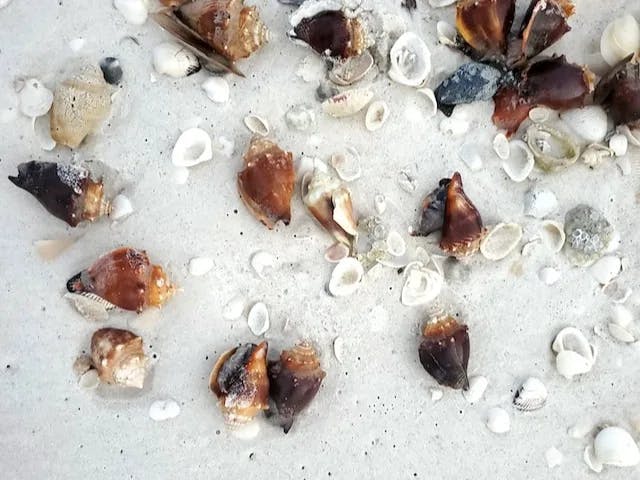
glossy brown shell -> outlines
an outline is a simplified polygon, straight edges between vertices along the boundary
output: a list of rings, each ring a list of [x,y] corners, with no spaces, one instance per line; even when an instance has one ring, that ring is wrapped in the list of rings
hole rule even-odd
[[[558,41],[566,33],[572,29],[567,22],[568,18],[574,13],[575,9],[573,4],[570,0],[532,0],[526,13],[518,36],[520,43],[518,46],[520,51],[518,53],[521,58],[528,59],[537,55]]]
[[[640,122],[640,60],[637,55],[630,55],[613,68],[610,72],[601,79],[596,88],[594,96],[595,102],[603,105],[609,112],[616,126],[627,124],[635,128]]]
[[[436,231],[441,230],[444,220],[444,214],[448,188],[451,179],[440,179],[439,186],[424,198],[418,228],[412,234],[415,236],[426,236]]]
[[[100,380],[105,383],[139,388],[143,387],[146,367],[148,360],[144,352],[142,338],[127,330],[112,328],[104,328],[96,331],[93,335],[91,341],[91,357],[93,366],[97,369]]]
[[[295,174],[293,166],[293,157],[291,152],[285,152],[270,140],[263,138],[254,138],[244,156],[244,168],[238,175],[237,183],[240,197],[253,215],[271,230],[280,219],[287,226],[290,222],[291,216],[290,203],[294,188]]]
[[[347,18],[342,11],[325,11],[308,18],[303,18],[294,28],[295,38],[303,41],[319,54],[343,59],[360,55],[365,49],[365,35],[363,27],[358,18]]]
[[[476,59],[503,59],[507,52],[508,42],[508,37],[513,21],[515,13],[515,0],[458,0],[456,10],[456,27],[459,34],[472,51],[468,52]]]
[[[522,122],[526,120],[529,112],[534,106],[529,103],[522,95],[518,88],[514,86],[507,86],[500,89],[493,98],[494,102],[494,112],[492,118],[493,123],[500,129],[506,130],[506,135],[511,136],[517,131]]]
[[[440,384],[456,389],[468,389],[469,385],[467,374],[467,369],[470,351],[470,346],[467,325],[459,324],[453,317],[447,316],[428,323],[424,326],[422,342],[419,347],[419,359],[426,371]]]

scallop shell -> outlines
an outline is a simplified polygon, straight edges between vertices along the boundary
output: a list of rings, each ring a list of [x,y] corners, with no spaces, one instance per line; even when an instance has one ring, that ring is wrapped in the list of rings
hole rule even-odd
[[[365,125],[368,131],[376,131],[380,129],[384,124],[388,118],[389,114],[389,108],[386,102],[380,100],[378,101],[372,102],[367,110],[365,118]]]
[[[513,403],[516,409],[523,411],[533,411],[542,408],[546,403],[548,392],[546,387],[541,380],[535,377],[530,377],[524,382],[518,390],[514,398]]]
[[[401,303],[406,306],[415,306],[427,304],[437,298],[441,291],[444,283],[444,278],[441,272],[434,268],[429,267],[421,262],[415,262],[408,264],[405,270],[405,281],[401,295]]]
[[[507,433],[510,429],[510,419],[508,413],[503,409],[499,407],[493,407],[488,411],[487,416],[486,425],[488,429],[494,433],[498,434],[502,434]]]
[[[640,450],[637,444],[631,435],[625,430],[619,427],[607,427],[600,431],[596,436],[593,443],[593,451],[598,462],[604,465],[610,465],[618,467],[632,467],[640,464]]]
[[[566,327],[557,334],[553,342],[552,347],[553,351],[556,352],[556,368],[561,375],[570,380],[574,376],[586,373],[592,369],[596,359],[596,353],[595,349],[578,329],[574,327]]]
[[[605,110],[599,105],[590,105],[585,107],[570,109],[560,113],[560,117],[569,128],[573,132],[589,143],[598,143],[603,141],[608,131],[608,116]]]
[[[568,167],[576,162],[580,154],[580,149],[575,140],[565,133],[547,125],[541,124],[534,124],[527,129],[526,136],[527,144],[533,153],[536,162],[541,169],[551,172],[560,170]]]
[[[119,11],[127,22],[134,25],[141,25],[146,22],[148,14],[147,4],[145,0],[114,0],[113,3],[114,7]]]
[[[513,223],[506,224],[501,222],[491,230],[480,243],[480,250],[483,256],[490,260],[499,260],[504,258],[510,254],[518,245],[523,236],[523,231],[520,225]]]
[[[507,160],[510,155],[510,146],[509,141],[504,133],[498,133],[494,138],[492,143],[493,149],[497,156],[502,160]]]
[[[374,64],[374,60],[371,54],[367,50],[361,54],[357,56],[349,58],[337,64],[329,73],[329,79],[337,85],[344,86],[352,85],[362,79],[371,69]]]
[[[18,93],[18,98],[20,111],[25,115],[29,117],[39,117],[45,115],[50,109],[53,103],[54,95],[51,91],[37,79],[31,78],[24,82],[22,88]]]
[[[182,78],[194,74],[200,70],[200,63],[196,55],[185,47],[177,43],[171,42],[164,42],[153,48],[153,64],[156,72],[175,78]]]
[[[266,136],[270,133],[270,128],[267,120],[263,118],[258,115],[251,114],[244,117],[243,121],[248,130],[255,134],[262,136]]]
[[[336,297],[348,296],[354,293],[359,287],[364,276],[364,270],[362,264],[356,259],[352,257],[347,257],[338,262],[331,275],[328,288],[330,293]]]
[[[561,252],[566,240],[566,236],[563,225],[554,221],[544,221],[541,225],[540,230],[540,234],[542,242],[551,252],[556,253]]]
[[[201,85],[201,87],[204,91],[209,99],[215,103],[225,103],[229,100],[230,94],[230,88],[228,83],[223,77],[208,77]]]
[[[348,147],[342,152],[333,154],[331,158],[331,163],[340,178],[346,182],[349,182],[357,179],[361,177],[360,157],[359,153],[352,147]]]
[[[526,143],[520,140],[514,140],[510,142],[510,154],[502,163],[502,168],[512,181],[519,182],[524,181],[529,175],[533,169],[535,162],[534,155]]]
[[[109,312],[117,307],[109,302],[93,294],[84,294],[66,293],[64,296],[85,319],[96,322],[106,322],[109,317]]]
[[[425,43],[419,36],[412,32],[406,32],[397,39],[390,51],[390,68],[388,73],[390,78],[396,82],[405,85],[415,87],[422,85],[429,76],[431,72],[431,62],[430,53]]]
[[[257,302],[250,310],[247,319],[247,323],[252,333],[256,336],[260,336],[267,332],[270,327],[270,322],[268,310],[265,304],[261,302]]]
[[[101,381],[105,383],[128,387],[143,388],[147,366],[149,361],[144,352],[142,338],[126,330],[111,328],[103,328],[94,333],[91,340],[91,356],[93,365],[97,370]]]
[[[614,66],[631,54],[640,51],[640,24],[632,15],[626,14],[610,22],[605,29],[602,34],[600,42],[600,51],[603,58],[610,66]]]
[[[363,109],[370,101],[373,97],[373,92],[368,89],[352,89],[337,94],[329,98],[322,102],[323,111],[327,114],[334,117],[339,118],[350,116],[355,114]]]
[[[190,128],[182,133],[178,139],[172,151],[172,162],[175,167],[191,167],[210,160],[213,158],[212,143],[210,136],[207,132],[199,128]]]

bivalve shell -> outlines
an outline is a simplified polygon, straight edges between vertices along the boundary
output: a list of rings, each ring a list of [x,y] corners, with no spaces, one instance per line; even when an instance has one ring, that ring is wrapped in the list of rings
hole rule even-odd
[[[605,285],[612,281],[621,271],[621,259],[615,256],[605,256],[594,263],[589,269],[591,274],[600,284]]]
[[[481,399],[485,392],[488,386],[488,379],[481,375],[469,377],[469,389],[462,392],[465,399],[471,404],[475,404]]]
[[[622,134],[618,133],[613,135],[609,140],[609,147],[617,157],[623,156],[627,153],[628,147],[628,140],[626,136]]]
[[[365,125],[368,131],[376,131],[380,129],[384,124],[388,118],[389,114],[389,108],[386,102],[380,100],[371,103],[368,108],[366,113],[365,120]]]
[[[546,403],[548,392],[546,387],[541,380],[535,377],[530,377],[524,382],[515,395],[513,403],[516,409],[523,411],[533,411],[542,408]]]
[[[24,82],[22,89],[18,92],[19,107],[21,112],[28,117],[39,117],[45,115],[50,109],[52,105],[54,97],[53,92],[41,83],[38,79],[30,78]]]
[[[412,32],[406,32],[397,39],[390,51],[390,68],[388,73],[390,78],[396,82],[405,85],[415,87],[421,86],[431,73],[431,62],[430,53],[425,43],[419,36]]]
[[[249,311],[247,319],[247,323],[252,333],[256,336],[260,336],[267,332],[270,327],[269,313],[265,304],[261,302],[257,302]]]
[[[248,130],[255,134],[262,136],[266,136],[269,134],[270,130],[269,124],[267,120],[257,115],[252,114],[245,117],[243,121]]]
[[[506,174],[515,182],[522,182],[527,178],[533,169],[535,162],[533,153],[527,144],[520,140],[514,140],[510,142],[510,154],[502,163],[502,167]]]
[[[509,141],[504,133],[501,132],[496,135],[492,143],[493,149],[497,156],[502,160],[507,160],[510,155],[510,150],[511,150]]]
[[[548,125],[542,124],[533,124],[527,129],[526,136],[527,144],[532,152],[536,162],[541,169],[549,172],[556,171],[566,168],[576,162],[580,154],[580,149],[575,140],[565,133]]]
[[[188,76],[197,72],[200,70],[200,64],[197,57],[189,50],[185,47],[179,44],[172,42],[164,42],[153,48],[153,64],[155,69],[159,74],[163,74],[175,78],[180,78]]]
[[[329,73],[329,79],[337,85],[344,86],[349,86],[361,80],[371,69],[374,64],[374,60],[371,54],[367,50],[358,56],[348,58],[342,62],[338,63]]]
[[[596,359],[596,353],[595,349],[578,329],[574,327],[566,327],[559,332],[553,341],[552,348],[556,355],[556,368],[561,375],[568,379],[572,379],[574,376],[586,373],[592,369]]]
[[[426,107],[427,118],[434,117],[437,113],[438,106],[434,90],[425,87],[417,89],[417,92],[425,98],[426,102]]]
[[[600,52],[605,61],[612,67],[616,65],[630,55],[640,51],[640,26],[637,20],[631,15],[627,14],[620,17],[609,23],[603,32],[600,42]]]
[[[352,89],[337,94],[323,101],[322,106],[324,112],[329,115],[338,118],[350,116],[355,114],[362,110],[370,101],[373,97],[373,92],[368,89]]]
[[[436,25],[436,30],[439,43],[443,45],[453,47],[457,46],[457,31],[455,27],[447,22],[443,21],[438,21]],[[448,1],[447,5],[453,3],[456,1],[454,0],[439,0],[442,1]]]
[[[636,442],[627,431],[619,427],[606,427],[596,435],[593,445],[593,451],[597,460],[604,465],[610,465],[620,467],[631,467],[640,464],[640,451]]]
[[[587,142],[592,143],[598,143],[603,141],[608,131],[608,116],[604,109],[598,105],[591,105],[580,108],[576,108],[564,111],[560,115],[561,118],[569,128]]]
[[[362,281],[364,274],[364,270],[362,264],[356,259],[352,257],[347,257],[338,262],[331,275],[328,288],[331,295],[338,297],[347,296],[353,294],[359,287]]]
[[[331,158],[331,163],[340,178],[345,181],[348,182],[358,179],[361,175],[360,156],[356,149],[352,147],[346,147],[344,151],[333,154]]]
[[[500,223],[493,228],[484,238],[480,244],[480,250],[483,256],[490,260],[499,260],[504,258],[516,248],[522,238],[523,232],[521,225],[513,223]]]
[[[561,251],[566,241],[566,236],[563,225],[554,221],[543,221],[539,231],[543,245],[553,253],[557,253]]]
[[[488,411],[487,416],[486,425],[489,430],[497,434],[501,434],[506,433],[510,430],[510,419],[508,414],[503,408],[497,407],[493,407]]]
[[[213,158],[212,142],[208,133],[201,129],[197,128],[190,128],[182,133],[178,139],[172,151],[172,162],[175,167],[191,167],[200,163],[208,161]]]

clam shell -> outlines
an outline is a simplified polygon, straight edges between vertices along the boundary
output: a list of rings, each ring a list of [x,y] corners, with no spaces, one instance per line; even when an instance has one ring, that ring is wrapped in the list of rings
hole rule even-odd
[[[533,153],[530,149],[527,144],[520,140],[514,140],[510,142],[510,154],[502,163],[502,167],[506,174],[515,182],[522,182],[527,178],[533,169],[535,162]]]
[[[189,262],[189,274],[193,276],[202,276],[212,270],[215,265],[214,260],[209,257],[194,257]]]
[[[639,51],[640,51],[640,26],[638,22],[632,15],[626,14],[610,22],[605,29],[602,34],[600,42],[600,52],[605,61],[612,67],[616,65],[628,56]]]
[[[405,281],[401,295],[401,303],[406,306],[415,306],[427,304],[437,298],[441,291],[444,283],[444,278],[441,272],[420,262],[415,262],[408,264],[405,270]]]
[[[527,129],[526,136],[527,144],[531,150],[538,166],[544,170],[549,172],[556,171],[566,168],[576,162],[580,154],[580,149],[576,142],[567,134],[550,126],[542,124],[534,124]]]
[[[134,25],[141,25],[146,22],[148,15],[148,8],[145,0],[114,0],[113,3],[114,7],[119,11],[127,22]]]
[[[211,139],[208,133],[201,129],[197,128],[190,128],[182,133],[174,146],[172,153],[172,162],[175,167],[191,167],[200,163],[208,161],[213,158],[212,143]]]
[[[477,145],[473,143],[465,143],[458,152],[458,156],[467,166],[471,171],[478,171],[482,169],[483,165],[482,157],[479,153]]]
[[[505,160],[509,158],[510,154],[510,145],[509,141],[504,133],[498,133],[494,138],[492,143],[493,149],[496,154],[500,159]]]
[[[246,303],[245,297],[241,295],[236,295],[228,301],[225,305],[222,310],[222,317],[226,320],[235,320],[241,317],[244,311]]]
[[[524,382],[518,390],[514,398],[513,403],[516,409],[523,411],[533,411],[542,408],[546,403],[548,392],[546,387],[541,380],[535,377],[530,377]]]
[[[558,207],[558,201],[556,195],[551,190],[545,189],[539,189],[535,187],[525,192],[524,205],[524,214],[527,216],[534,217],[539,219],[543,218],[556,211]]]
[[[486,425],[488,429],[494,433],[499,434],[507,433],[510,429],[510,419],[508,414],[503,408],[497,407],[493,407],[488,411],[487,416]]]
[[[265,304],[261,302],[258,302],[253,305],[248,314],[247,321],[248,327],[255,336],[260,336],[267,332],[270,327],[269,313]]]
[[[358,56],[351,57],[337,64],[329,73],[329,79],[337,85],[344,86],[352,85],[362,79],[371,69],[374,64],[374,60],[371,54],[367,50]]]
[[[18,92],[19,109],[25,116],[32,117],[39,117],[45,115],[50,109],[53,103],[54,97],[53,92],[41,83],[38,79],[30,78],[24,82],[22,89]]]
[[[627,153],[628,147],[628,140],[626,136],[622,134],[618,133],[613,135],[609,140],[609,147],[617,157],[623,156]]]
[[[640,464],[640,451],[637,444],[630,434],[625,430],[619,427],[607,427],[600,431],[596,436],[593,443],[593,451],[598,461],[605,465],[610,465],[620,467],[631,467]]]
[[[567,110],[561,113],[560,117],[572,132],[573,132],[589,143],[598,143],[603,141],[608,131],[608,116],[604,109],[598,105],[591,105],[580,108],[576,108]]]
[[[180,413],[181,410],[179,404],[173,400],[170,399],[166,400],[160,400],[154,401],[151,405],[149,409],[149,415],[151,419],[158,422],[163,421],[177,417]]]
[[[542,242],[551,252],[556,253],[560,252],[565,244],[566,236],[563,225],[554,221],[543,221],[539,231]]]
[[[523,231],[520,225],[513,223],[506,224],[501,222],[493,228],[484,238],[480,244],[480,250],[483,256],[490,260],[499,260],[504,258],[510,254],[518,245],[523,235]]]
[[[604,256],[593,264],[589,269],[591,274],[600,284],[605,285],[612,281],[621,271],[621,259],[615,256]]]
[[[208,77],[201,85],[202,91],[203,89],[209,99],[215,103],[225,103],[229,100],[230,94],[230,88],[228,82],[222,77]]]
[[[122,194],[118,194],[111,202],[110,207],[110,211],[109,215],[111,219],[115,220],[119,220],[124,218],[131,214],[134,210],[131,202],[128,197]]]
[[[412,32],[406,32],[397,39],[390,51],[390,68],[388,73],[390,78],[396,82],[405,85],[415,87],[422,85],[431,73],[431,62],[430,53],[425,43],[419,36]]]
[[[322,102],[323,111],[327,114],[334,117],[339,118],[350,116],[355,114],[363,109],[370,101],[373,97],[373,92],[368,89],[352,89],[337,94],[329,98]]]
[[[488,386],[488,379],[481,375],[476,376],[469,377],[469,386],[468,390],[463,390],[462,393],[465,399],[471,404],[475,404],[481,399],[485,392]]]
[[[352,147],[348,147],[342,152],[334,153],[331,158],[331,164],[341,179],[347,182],[353,181],[361,176],[360,157],[359,153]]]
[[[573,327],[566,327],[557,334],[552,345],[552,350],[557,353],[556,360],[556,368],[561,375],[570,380],[573,376],[586,373],[590,371],[595,363],[596,353],[594,348],[577,328]]]
[[[267,120],[257,115],[252,114],[244,117],[243,121],[248,130],[255,134],[262,136],[266,136],[270,133],[270,128]]]
[[[172,42],[165,42],[156,46],[153,50],[152,54],[154,67],[157,72],[175,78],[180,78],[188,76],[197,72],[200,70],[200,64],[198,58],[189,50],[180,44]]]
[[[368,108],[365,117],[365,126],[368,131],[376,131],[380,129],[384,124],[388,118],[389,114],[389,108],[386,102],[380,100],[371,103]]]
[[[330,279],[328,289],[331,294],[336,297],[348,296],[354,293],[359,287],[364,275],[364,270],[362,264],[356,259],[352,257],[347,257],[338,262],[333,271]]]

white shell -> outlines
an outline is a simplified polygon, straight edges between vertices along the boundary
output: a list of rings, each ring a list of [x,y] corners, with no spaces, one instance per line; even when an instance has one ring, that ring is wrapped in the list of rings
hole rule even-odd
[[[447,22],[443,21],[438,21],[436,25],[436,29],[438,40],[442,45],[449,46],[456,46],[457,31],[455,27]],[[455,0],[450,1],[452,4]]]
[[[486,425],[489,430],[495,433],[500,434],[507,433],[510,429],[510,419],[508,414],[503,408],[497,407],[493,407],[488,411]]]
[[[562,464],[564,458],[562,453],[555,447],[550,447],[545,453],[545,459],[549,468],[551,469]]]
[[[376,194],[374,198],[374,207],[376,211],[377,214],[382,215],[386,210],[387,205],[385,196],[382,194]]]
[[[348,257],[339,261],[332,272],[328,288],[330,293],[334,296],[339,297],[351,295],[359,288],[364,275],[364,270],[362,264],[356,259],[352,257]]]
[[[434,117],[437,113],[437,102],[434,91],[432,89],[424,87],[417,89],[417,92],[421,94],[426,99],[427,105],[426,114],[427,112],[427,118]]]
[[[611,66],[614,66],[629,55],[640,51],[640,26],[635,18],[631,15],[627,14],[620,17],[609,23],[603,32],[600,42],[600,52],[605,61]]]
[[[591,105],[580,108],[576,108],[567,110],[561,113],[560,117],[571,130],[589,143],[598,143],[603,141],[607,133],[608,127],[608,116],[604,109],[598,105]]]
[[[374,64],[374,58],[366,49],[363,53],[355,57],[351,57],[339,63],[331,69],[328,76],[331,81],[337,85],[344,86],[348,86],[353,84],[364,78],[366,74],[370,71]]]
[[[187,182],[190,172],[188,168],[184,167],[177,167],[174,168],[172,177],[175,184],[179,185],[183,185]]]
[[[118,194],[112,201],[110,207],[111,209],[110,214],[110,218],[114,220],[118,220],[123,218],[131,214],[134,210],[131,202],[128,197],[122,194]]]
[[[401,303],[406,306],[413,306],[422,305],[431,302],[440,294],[444,281],[442,273],[425,265],[421,262],[412,262],[405,268],[405,281],[401,295]]]
[[[482,397],[488,386],[488,379],[483,376],[479,375],[477,376],[473,376],[469,378],[469,386],[468,390],[463,390],[462,392],[464,397],[470,404],[474,404],[478,402]]]
[[[241,317],[244,311],[246,303],[246,299],[241,295],[236,295],[228,301],[222,310],[222,317],[226,320],[235,320]]]
[[[429,2],[430,6],[435,8],[444,7],[451,5],[457,1],[455,0],[429,0]]]
[[[483,166],[483,162],[481,157],[478,151],[477,145],[472,143],[466,143],[458,150],[458,156],[467,166],[471,171],[479,171]]]
[[[269,329],[270,325],[269,314],[266,306],[263,302],[258,302],[253,305],[248,314],[247,323],[252,333],[256,336],[261,336]]]
[[[81,375],[78,380],[78,384],[81,388],[89,390],[97,388],[99,386],[100,382],[99,376],[97,371],[95,368],[91,368]]]
[[[480,250],[483,256],[490,260],[499,260],[504,258],[516,248],[522,238],[523,232],[521,225],[513,223],[501,223],[497,225],[485,236],[480,245]]]
[[[347,182],[353,181],[361,176],[360,156],[356,149],[352,147],[346,147],[344,151],[333,154],[331,158],[331,164],[341,179]]]
[[[431,402],[435,403],[442,399],[444,395],[444,393],[441,389],[435,388],[430,388],[431,398]]]
[[[257,115],[250,114],[244,117],[243,121],[248,130],[255,134],[262,136],[268,135],[270,131],[270,128],[267,120]]]
[[[529,175],[533,169],[535,162],[534,155],[526,143],[520,140],[514,140],[510,142],[510,155],[502,163],[502,168],[513,181],[518,182],[524,181]]]
[[[534,107],[529,111],[528,116],[530,120],[536,123],[544,123],[549,120],[554,112],[548,108],[544,107]]]
[[[365,127],[370,131],[376,131],[380,129],[384,124],[388,118],[389,114],[389,108],[386,102],[380,100],[371,103],[368,108],[366,113],[365,120]]]
[[[75,53],[79,52],[84,46],[86,42],[84,38],[79,37],[69,41],[68,44],[69,48]]]
[[[621,259],[615,256],[605,256],[600,259],[589,268],[591,274],[600,284],[605,285],[615,278],[621,272]]]
[[[235,146],[234,141],[227,138],[223,136],[218,136],[212,144],[213,154],[225,158],[231,158],[234,152]]]
[[[344,353],[345,343],[343,338],[338,336],[334,339],[333,344],[333,349],[334,355],[337,361],[341,364],[343,363],[344,359]]]
[[[76,242],[77,238],[63,238],[59,239],[51,239],[34,241],[34,245],[37,253],[43,260],[48,261],[55,259]]]
[[[325,260],[331,263],[337,263],[343,259],[349,256],[350,251],[348,246],[340,242],[336,242],[325,250],[324,256]]]
[[[431,64],[430,53],[425,43],[419,36],[412,32],[406,32],[397,39],[390,51],[390,68],[388,73],[390,78],[396,82],[408,86],[417,87],[423,84],[431,72]]]
[[[305,131],[310,129],[316,124],[316,115],[314,109],[307,104],[293,105],[285,114],[285,121],[290,128],[300,131]]]
[[[492,143],[493,149],[496,154],[501,160],[505,160],[509,158],[510,154],[510,145],[509,141],[504,133],[498,133],[494,138]]]
[[[148,15],[148,8],[145,0],[114,0],[114,6],[123,16],[128,23],[136,25],[141,25],[145,23]]]
[[[97,322],[104,322],[108,320],[109,316],[109,311],[115,308],[114,306],[105,300],[91,296],[71,293],[66,293],[64,296],[68,301],[72,303],[76,310],[84,317],[89,320]]]
[[[524,215],[541,219],[549,215],[557,210],[559,204],[556,195],[551,190],[545,189],[539,189],[534,187],[525,193],[524,204]]]
[[[54,149],[57,144],[55,140],[51,137],[50,116],[48,115],[41,116],[32,118],[32,125],[35,137],[36,137],[39,143],[41,148],[46,151],[50,151]]]
[[[339,118],[350,116],[355,114],[360,111],[370,102],[374,95],[372,91],[368,89],[353,89],[342,92],[327,99],[322,104],[323,111],[327,114],[334,117]]]
[[[605,146],[600,144],[595,143],[590,145],[581,153],[580,158],[587,166],[592,167],[596,167],[602,164],[607,158],[611,158],[615,156],[615,152],[609,148]]]
[[[0,8],[3,8],[7,6],[13,0],[0,0]]]
[[[406,250],[406,243],[403,237],[397,232],[397,231],[393,230],[388,233],[386,241],[387,247],[387,252],[395,257],[399,257],[405,254]]]
[[[583,454],[583,458],[584,462],[588,465],[591,470],[597,473],[601,472],[603,468],[603,464],[596,458],[594,450],[592,445],[588,445],[585,449]]]
[[[20,111],[25,115],[29,117],[37,117],[45,115],[51,108],[53,101],[53,92],[43,85],[38,79],[30,78],[24,82],[22,89],[18,93],[18,98]]]
[[[566,239],[566,235],[564,231],[564,226],[558,222],[547,220],[542,223],[539,231],[542,242],[547,249],[554,253],[557,253],[561,251]]]
[[[268,252],[264,251],[258,251],[251,256],[250,262],[252,267],[258,276],[263,279],[270,275],[270,274],[276,267],[276,260],[275,256]]]
[[[155,69],[158,73],[167,75],[174,78],[179,78],[188,76],[198,71],[200,67],[198,59],[192,52],[179,44],[171,42],[165,42],[156,46],[153,50],[153,64]]]
[[[561,277],[561,273],[557,270],[551,267],[544,267],[538,272],[538,277],[541,281],[547,285],[552,285],[556,283]]]
[[[229,100],[230,94],[230,87],[227,81],[222,77],[208,77],[201,85],[201,87],[204,91],[209,99],[215,103],[225,103]]]
[[[635,441],[627,431],[619,427],[607,427],[600,431],[596,436],[593,443],[593,451],[598,461],[605,465],[610,465],[620,467],[631,467],[640,464],[640,451]]]
[[[189,267],[188,267],[190,275],[195,276],[202,276],[209,272],[214,266],[214,260],[209,257],[194,257],[189,262]]]
[[[566,327],[559,332],[555,338],[552,345],[553,351],[557,353],[556,360],[556,368],[561,375],[570,380],[573,376],[586,373],[591,370],[595,362],[596,356],[595,349],[578,329],[574,327]]]
[[[632,343],[636,341],[636,336],[630,331],[626,328],[618,324],[614,323],[609,323],[608,326],[609,333],[617,340],[624,343]]]
[[[542,408],[546,403],[548,392],[546,387],[541,380],[535,377],[530,377],[520,387],[515,395],[513,403],[516,409],[523,411],[533,411]]]
[[[609,140],[609,147],[614,153],[618,157],[624,156],[627,152],[628,148],[628,140],[626,136],[622,134],[618,133],[612,136]]]
[[[160,400],[154,401],[151,405],[149,409],[149,415],[151,419],[158,422],[163,421],[177,417],[180,413],[181,410],[179,404],[173,400],[170,399],[166,400]]]
[[[172,162],[174,166],[181,167],[191,167],[200,163],[211,160],[213,156],[212,143],[210,136],[207,132],[199,128],[192,128],[183,132],[178,139],[172,151]]]

